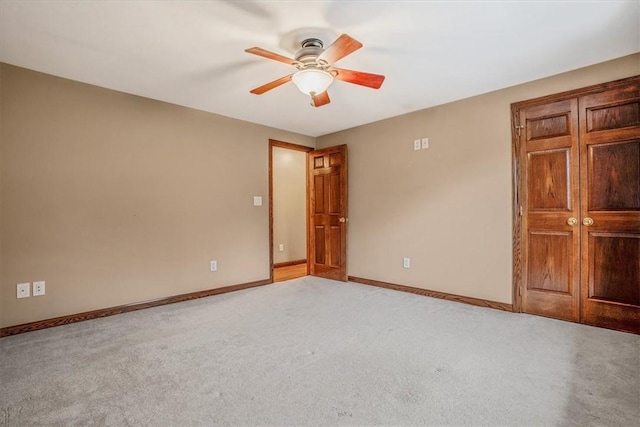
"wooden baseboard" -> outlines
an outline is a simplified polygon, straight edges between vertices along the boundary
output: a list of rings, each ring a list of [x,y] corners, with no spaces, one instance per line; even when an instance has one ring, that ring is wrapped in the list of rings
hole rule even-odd
[[[216,295],[271,284],[271,280],[267,279],[265,280],[257,281],[241,284],[183,294],[142,302],[101,309],[70,315],[62,316],[54,318],[1,328],[0,329],[0,338],[27,332],[94,319],[144,309]]]
[[[183,294],[142,302],[101,309],[12,326],[0,328],[0,338],[27,332],[104,317],[180,302],[261,286],[273,283],[268,279],[264,280],[229,286],[220,288]],[[512,311],[512,305],[503,303],[428,290],[363,278],[349,276],[348,280],[353,282],[437,298],[506,311]],[[307,262],[303,260],[297,264]]]
[[[349,276],[348,280],[352,282],[405,292],[436,298],[490,308],[512,312],[513,308],[511,304],[504,303],[469,297],[418,288],[368,279],[353,276]]]
[[[274,263],[274,268],[278,268],[283,267],[298,265],[307,263],[307,259],[297,259],[299,260],[295,260],[278,263]]]

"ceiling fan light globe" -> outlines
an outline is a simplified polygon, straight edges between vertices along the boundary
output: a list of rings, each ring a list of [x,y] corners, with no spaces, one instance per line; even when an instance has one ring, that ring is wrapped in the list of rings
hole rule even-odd
[[[326,91],[335,78],[329,73],[325,71],[317,69],[306,69],[297,72],[292,76],[292,80],[301,92],[307,95],[320,94]]]

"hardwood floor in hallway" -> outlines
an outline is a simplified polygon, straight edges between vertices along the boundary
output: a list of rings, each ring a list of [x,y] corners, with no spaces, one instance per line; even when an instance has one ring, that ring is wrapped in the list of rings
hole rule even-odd
[[[274,269],[274,282],[279,282],[293,279],[306,276],[307,274],[307,263],[303,264],[299,264],[290,266],[279,267]]]

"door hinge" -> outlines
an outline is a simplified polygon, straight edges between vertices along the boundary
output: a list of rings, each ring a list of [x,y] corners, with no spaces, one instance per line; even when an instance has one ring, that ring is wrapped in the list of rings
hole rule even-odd
[[[522,296],[522,286],[519,286],[518,289],[519,296]]]
[[[522,205],[519,205],[519,216],[522,216],[523,214],[523,210]]]
[[[521,132],[524,127],[525,126],[517,125],[515,127],[517,131],[518,137],[522,136],[521,135]]]

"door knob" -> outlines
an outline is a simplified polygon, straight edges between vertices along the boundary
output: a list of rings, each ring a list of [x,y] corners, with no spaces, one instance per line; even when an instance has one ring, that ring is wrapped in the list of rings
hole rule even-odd
[[[577,224],[578,222],[577,218],[573,217],[569,217],[571,218],[568,218],[567,223],[568,225],[573,226]]]
[[[345,217],[341,217],[340,219],[339,217],[339,221],[340,223],[344,223],[346,222],[346,218]]]
[[[592,218],[588,217],[585,217],[583,220],[583,225],[588,226],[594,225],[593,224],[594,222]]]

